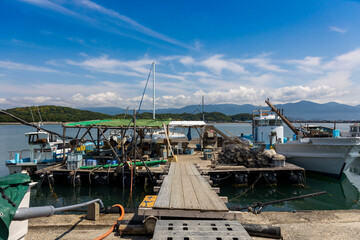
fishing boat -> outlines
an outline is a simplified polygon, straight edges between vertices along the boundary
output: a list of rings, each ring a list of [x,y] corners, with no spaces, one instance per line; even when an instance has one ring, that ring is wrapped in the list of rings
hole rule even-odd
[[[35,132],[31,132],[25,133],[26,138],[27,136],[29,148],[25,150],[17,151],[10,151],[10,160],[6,160],[6,166],[8,167],[10,174],[17,173],[21,173],[24,169],[31,175],[34,171],[42,169],[50,166],[62,161],[63,157],[64,151],[66,156],[70,150],[69,143],[67,140],[64,147],[64,141],[60,139],[54,134],[48,132],[42,131]]]
[[[272,119],[278,117],[294,132],[294,138],[289,140],[283,137],[283,129],[278,126],[272,126],[270,121],[263,120],[262,123],[254,126],[254,132],[256,132],[258,136],[262,134],[265,140],[268,139],[267,144],[273,146],[277,153],[286,156],[286,161],[302,167],[307,170],[328,175],[334,177],[339,178],[345,170],[349,168],[353,161],[360,158],[360,137],[344,136],[346,137],[340,135],[340,131],[327,128],[323,128],[318,126],[306,126],[299,129],[293,126],[288,119],[287,119],[267,100],[266,102],[270,107],[273,113]],[[275,128],[269,133],[269,127]],[[270,119],[270,116],[265,117]]]

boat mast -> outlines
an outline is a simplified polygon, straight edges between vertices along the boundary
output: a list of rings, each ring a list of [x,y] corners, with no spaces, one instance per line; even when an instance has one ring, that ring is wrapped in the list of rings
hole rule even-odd
[[[202,116],[203,114],[202,118],[203,116],[203,120],[205,123],[205,117],[204,104],[204,96],[202,96]]]
[[[153,118],[155,121],[155,106],[156,108],[155,103],[155,62],[153,62]]]

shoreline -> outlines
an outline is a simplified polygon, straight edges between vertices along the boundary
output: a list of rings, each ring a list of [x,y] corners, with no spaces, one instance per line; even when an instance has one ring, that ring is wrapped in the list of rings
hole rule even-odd
[[[357,239],[360,234],[360,209],[352,209],[350,210],[318,210],[287,212],[263,212],[257,215],[247,212],[242,212],[237,220],[244,224],[249,224],[272,225],[280,227],[283,239],[314,239],[318,240],[329,239]],[[29,229],[25,239],[54,239],[60,236],[66,235],[66,239],[92,239],[106,232],[114,223],[119,216],[118,214],[101,214],[99,221],[86,220],[84,215],[66,214],[56,215],[45,218],[29,219]],[[151,235],[145,235],[143,224],[133,225],[128,221],[142,216],[126,213],[121,226],[124,235],[132,239],[151,239]],[[117,233],[113,233],[106,239],[119,239]],[[271,238],[265,238],[251,237],[254,239],[273,239]]]
[[[253,124],[250,122],[207,122],[208,125],[219,124]],[[323,123],[327,124],[334,123],[333,121],[291,121],[291,123],[321,123],[319,124]],[[42,122],[43,125],[60,125],[69,123],[73,123],[73,121],[69,121],[71,122]],[[16,122],[0,122],[0,125],[23,125],[22,123]],[[360,121],[336,121],[337,124],[347,123],[351,124],[352,123],[360,123]],[[32,122],[30,123],[35,125],[39,123],[37,122],[35,123]]]
[[[19,122],[0,122],[0,125],[25,125]],[[60,125],[64,124],[64,122],[42,122],[43,125]],[[39,123],[37,122],[35,123],[31,122],[30,123],[35,125]]]

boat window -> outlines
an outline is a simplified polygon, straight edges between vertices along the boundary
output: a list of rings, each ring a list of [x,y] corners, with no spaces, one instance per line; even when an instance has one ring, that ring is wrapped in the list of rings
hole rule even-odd
[[[36,143],[38,141],[39,137],[39,135],[37,134],[33,134],[29,135],[29,143]]]
[[[49,141],[51,142],[55,142],[57,139],[55,135],[51,134],[49,136]]]
[[[275,120],[270,120],[269,122],[269,126],[275,126]]]
[[[255,120],[255,122],[254,120],[255,124],[254,122],[255,126],[259,126],[259,120]]]

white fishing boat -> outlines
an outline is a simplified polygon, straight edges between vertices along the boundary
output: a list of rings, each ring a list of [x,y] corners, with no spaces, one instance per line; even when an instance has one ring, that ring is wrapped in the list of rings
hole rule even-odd
[[[263,136],[268,140],[265,144],[269,144],[273,146],[278,154],[282,154],[286,157],[286,161],[302,167],[307,170],[324,174],[335,177],[340,177],[343,172],[349,168],[353,161],[360,158],[360,137],[340,136],[340,130],[331,130],[314,126],[308,126],[301,129],[297,129],[273,106],[267,101],[266,101],[276,115],[274,113],[270,114],[265,118],[270,118],[270,115],[274,118],[279,117],[284,121],[295,134],[295,139],[287,141],[287,139],[282,137],[284,133],[278,133],[284,130],[277,126],[276,128],[269,133],[270,121],[263,120],[262,123],[254,126],[254,132]],[[271,139],[276,139],[276,143],[269,140]]]
[[[287,161],[302,167],[308,170],[325,174],[336,177],[340,177],[343,172],[349,168],[353,161],[360,158],[360,138],[356,137],[332,137],[334,138],[327,137],[323,138],[317,137],[314,138],[310,137],[304,137],[297,140],[286,142],[288,143],[279,143],[273,144],[276,152],[285,156]]]
[[[30,174],[37,170],[39,170],[55,164],[63,160],[63,154],[65,149],[66,156],[70,150],[68,141],[66,141],[64,150],[64,142],[55,135],[44,131],[39,131],[37,132],[29,132],[24,134],[28,139],[29,148],[25,150],[17,151],[10,151],[10,159],[6,161],[6,166],[8,167],[10,174],[17,173],[21,173],[24,169]]]

